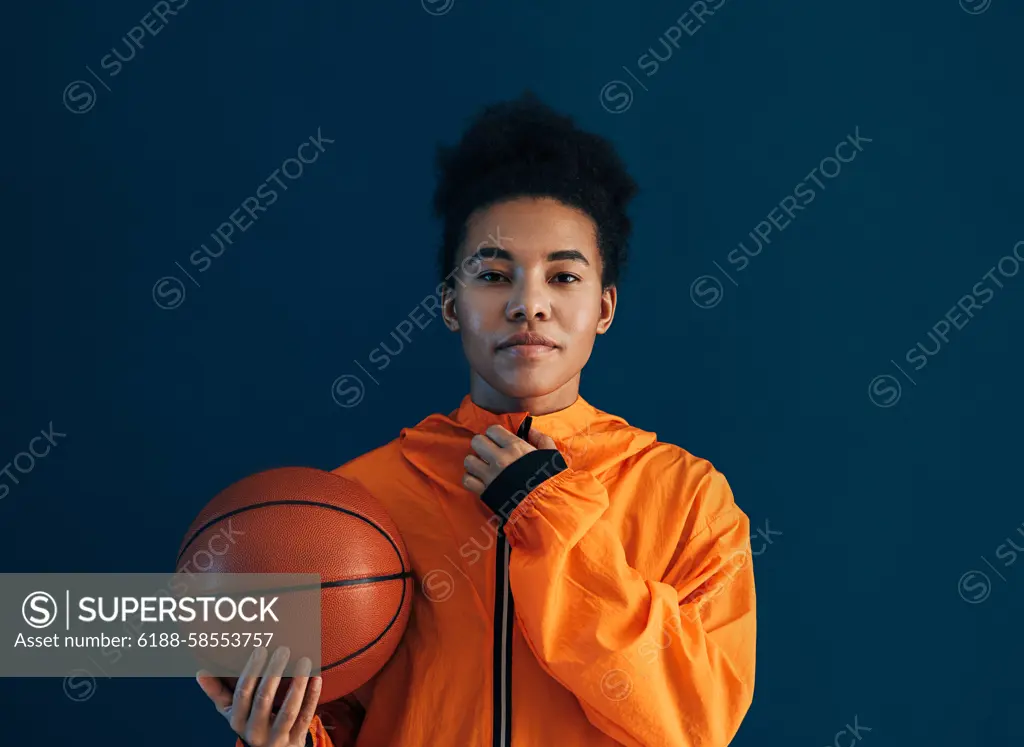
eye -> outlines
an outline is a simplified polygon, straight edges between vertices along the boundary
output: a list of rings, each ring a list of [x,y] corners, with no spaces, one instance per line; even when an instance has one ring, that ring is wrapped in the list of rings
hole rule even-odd
[[[568,279],[567,284],[572,284],[580,281],[579,277],[567,272],[559,273],[554,277]]]
[[[484,283],[492,284],[504,279],[504,276],[497,272],[493,271],[489,271],[478,274],[478,276]],[[493,280],[488,280],[489,276],[497,279]]]

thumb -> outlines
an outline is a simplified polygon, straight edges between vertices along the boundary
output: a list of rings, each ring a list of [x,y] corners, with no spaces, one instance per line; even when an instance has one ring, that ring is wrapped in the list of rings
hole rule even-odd
[[[531,426],[528,436],[529,443],[538,449],[555,449],[557,448],[552,438],[542,432]]]
[[[233,705],[233,692],[229,690],[221,678],[214,676],[209,671],[201,670],[196,674],[196,679],[200,687],[215,705],[222,714]]]

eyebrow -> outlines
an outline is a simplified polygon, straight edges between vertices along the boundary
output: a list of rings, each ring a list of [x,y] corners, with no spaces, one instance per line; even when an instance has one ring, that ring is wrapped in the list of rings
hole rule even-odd
[[[514,257],[512,253],[503,248],[497,247],[482,247],[467,259],[476,258],[480,260],[501,260],[514,261]],[[547,257],[547,262],[566,261],[577,261],[588,267],[591,265],[584,254],[578,250],[574,249],[567,249],[565,250],[559,250],[549,253]]]

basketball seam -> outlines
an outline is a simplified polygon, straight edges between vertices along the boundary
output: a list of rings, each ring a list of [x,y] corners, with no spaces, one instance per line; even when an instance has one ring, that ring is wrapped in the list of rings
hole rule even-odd
[[[403,557],[392,537],[381,527],[369,519],[355,512],[336,506],[319,502],[294,499],[271,501],[244,507],[230,511],[213,518],[195,530],[178,555],[177,561],[179,562],[193,542],[209,527],[223,520],[251,510],[270,506],[293,505],[303,505],[331,509],[354,517],[363,521],[378,531],[390,544],[398,557],[401,573],[396,578],[402,578],[402,594],[396,611],[391,620],[385,628],[375,639],[358,650],[329,665],[320,667],[320,671],[324,672],[348,662],[371,648],[391,630],[401,614],[407,591],[407,579],[411,578],[412,572],[406,570]]]
[[[364,646],[360,649],[346,656],[341,659],[326,666],[322,666],[320,671],[323,672],[346,663],[360,655],[371,648],[386,635],[392,629],[401,613],[403,606],[407,588],[406,578],[403,578],[402,591],[402,595],[399,601],[398,607],[392,619],[381,633],[375,639]],[[412,576],[410,571],[409,576]]]
[[[219,522],[245,512],[265,507],[285,505],[300,505],[326,508],[347,514],[363,521],[378,531],[392,546],[399,558],[402,570],[405,571],[404,562],[394,541],[384,529],[369,519],[355,512],[330,504],[294,499],[272,501],[244,507],[230,511],[213,518],[194,531],[180,552],[176,560],[179,562],[193,542],[209,527]]]

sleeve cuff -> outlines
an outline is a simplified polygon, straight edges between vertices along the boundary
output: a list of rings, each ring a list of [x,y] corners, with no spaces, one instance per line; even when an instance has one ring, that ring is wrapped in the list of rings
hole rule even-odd
[[[524,455],[504,469],[484,491],[480,497],[502,520],[503,524],[507,522],[512,513],[529,494],[546,480],[565,471],[568,466],[562,454],[556,449],[536,449]]]

